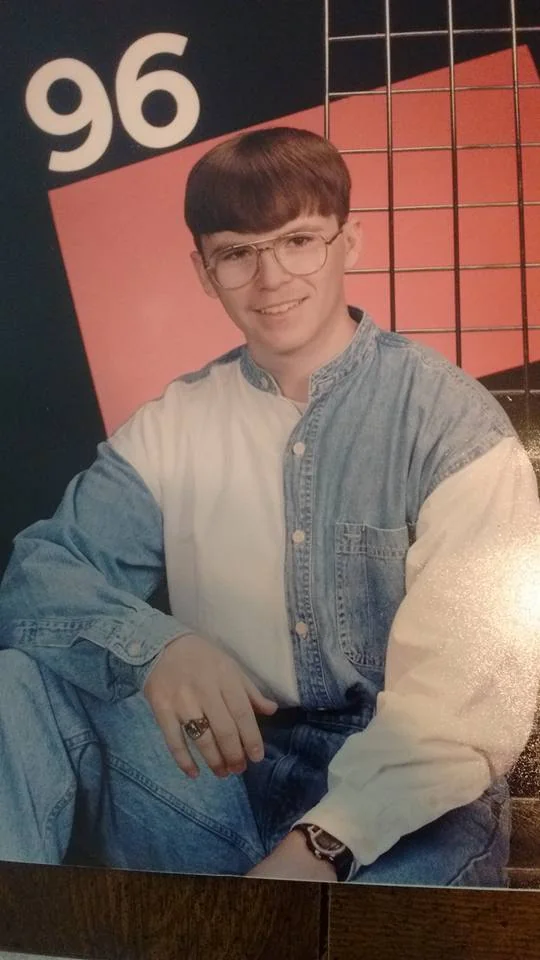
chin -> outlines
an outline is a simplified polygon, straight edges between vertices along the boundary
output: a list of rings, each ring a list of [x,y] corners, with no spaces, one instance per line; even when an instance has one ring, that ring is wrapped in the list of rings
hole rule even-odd
[[[282,337],[268,342],[268,346],[274,353],[282,355],[294,354],[300,352],[309,345],[310,340],[304,339],[290,338]]]

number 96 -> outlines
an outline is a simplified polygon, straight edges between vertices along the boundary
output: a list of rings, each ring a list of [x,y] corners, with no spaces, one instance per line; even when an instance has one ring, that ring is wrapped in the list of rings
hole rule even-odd
[[[155,149],[173,146],[185,139],[195,127],[200,113],[200,102],[194,86],[187,78],[173,70],[161,70],[139,75],[146,60],[157,53],[170,53],[182,56],[187,43],[187,37],[172,33],[155,33],[141,38],[131,45],[120,60],[115,81],[116,99],[121,122],[132,139],[144,146]],[[113,127],[113,113],[105,87],[98,76],[86,63],[72,58],[60,58],[46,64],[37,70],[28,83],[25,99],[26,108],[33,122],[45,132],[57,135],[72,134],[88,127],[87,139],[73,150],[51,150],[48,169],[59,172],[70,172],[84,169],[101,158],[109,146]],[[176,114],[166,126],[154,126],[145,119],[142,112],[143,101],[151,93],[158,90],[170,93],[176,102]],[[64,79],[70,80],[78,86],[81,96],[80,104],[73,112],[66,114],[56,112],[48,103],[48,94],[52,83]]]

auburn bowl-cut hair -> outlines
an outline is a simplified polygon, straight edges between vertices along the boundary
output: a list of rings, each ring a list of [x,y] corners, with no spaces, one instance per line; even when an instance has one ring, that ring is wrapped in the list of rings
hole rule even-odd
[[[238,135],[219,144],[208,152],[194,165],[187,180],[184,211],[186,223],[199,250],[201,236],[227,230],[242,233],[258,233],[276,229],[303,214],[336,215],[339,225],[343,225],[349,214],[351,181],[347,166],[336,148],[325,138],[306,130],[286,127],[273,127]]]

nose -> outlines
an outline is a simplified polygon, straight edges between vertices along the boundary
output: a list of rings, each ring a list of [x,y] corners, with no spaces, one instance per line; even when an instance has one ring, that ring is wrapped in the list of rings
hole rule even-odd
[[[291,279],[291,274],[286,271],[277,260],[273,247],[269,247],[259,248],[259,259],[257,279],[259,286],[268,289],[274,289],[279,287],[282,283],[287,282]]]

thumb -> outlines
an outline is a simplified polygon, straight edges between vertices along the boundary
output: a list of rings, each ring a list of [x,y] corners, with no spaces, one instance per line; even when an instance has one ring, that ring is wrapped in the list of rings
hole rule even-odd
[[[255,712],[267,715],[272,715],[278,708],[277,702],[263,695],[253,682],[247,678],[245,678],[245,688]]]

